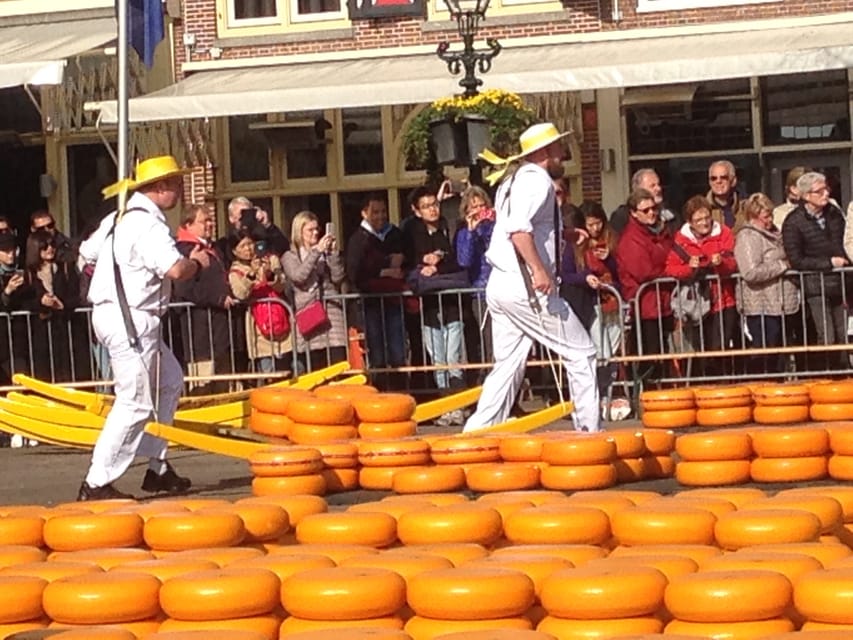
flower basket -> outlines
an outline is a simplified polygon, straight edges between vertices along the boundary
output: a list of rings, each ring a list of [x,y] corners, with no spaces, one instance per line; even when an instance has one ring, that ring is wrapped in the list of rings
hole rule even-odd
[[[535,112],[526,106],[518,94],[498,89],[490,89],[471,97],[455,96],[436,100],[412,119],[403,137],[403,147],[408,169],[424,169],[429,167],[431,154],[431,142],[430,123],[440,120],[448,120],[455,123],[462,121],[464,116],[474,114],[485,117],[489,122],[490,143],[489,148],[502,156],[513,154],[517,151],[518,137],[525,129],[535,122]]]

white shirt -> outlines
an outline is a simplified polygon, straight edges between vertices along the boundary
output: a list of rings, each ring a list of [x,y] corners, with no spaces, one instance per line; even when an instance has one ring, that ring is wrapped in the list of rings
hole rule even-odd
[[[535,246],[546,270],[553,274],[555,263],[555,242],[554,213],[556,205],[556,196],[551,178],[545,169],[531,163],[525,163],[517,169],[514,175],[503,181],[496,195],[496,221],[489,248],[486,253],[487,260],[496,269],[506,272],[520,273],[518,261],[510,236],[516,232],[525,232],[532,233]],[[558,232],[561,236],[561,227]]]
[[[128,210],[115,227],[115,253],[127,299],[129,308],[162,315],[171,296],[171,280],[165,277],[166,272],[182,257],[176,247],[162,211],[147,196],[135,192],[129,199],[127,205]],[[87,263],[95,265],[88,296],[93,305],[118,303],[113,264],[113,239],[110,235],[116,211],[104,218],[95,232],[80,245],[80,257]]]

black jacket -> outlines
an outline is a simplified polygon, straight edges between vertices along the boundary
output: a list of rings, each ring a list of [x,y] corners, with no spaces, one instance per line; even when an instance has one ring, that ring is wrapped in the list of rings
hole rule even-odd
[[[806,212],[804,205],[801,204],[786,217],[782,230],[782,235],[785,252],[793,269],[803,271],[820,271],[827,275],[815,274],[803,276],[804,296],[816,296],[823,295],[828,298],[839,299],[842,295],[842,279],[840,274],[830,273],[833,268],[831,258],[835,256],[846,257],[843,245],[845,226],[845,218],[841,211],[832,204],[828,204],[824,210],[823,216],[826,222],[822,230],[818,220]],[[823,277],[823,290],[820,284]]]

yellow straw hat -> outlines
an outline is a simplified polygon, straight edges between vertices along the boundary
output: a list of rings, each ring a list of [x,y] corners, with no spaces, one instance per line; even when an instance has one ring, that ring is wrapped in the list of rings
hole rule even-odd
[[[572,132],[560,133],[553,123],[547,122],[530,126],[519,136],[520,153],[504,159],[488,149],[484,149],[478,156],[493,166],[501,166],[502,168],[488,175],[486,179],[489,184],[493,185],[503,178],[510,163],[545,147],[569,135]]]
[[[106,187],[101,191],[105,198],[112,197],[123,191],[134,190],[142,186],[172,177],[191,173],[193,169],[181,169],[173,156],[166,155],[150,158],[137,164],[135,178],[127,178]]]

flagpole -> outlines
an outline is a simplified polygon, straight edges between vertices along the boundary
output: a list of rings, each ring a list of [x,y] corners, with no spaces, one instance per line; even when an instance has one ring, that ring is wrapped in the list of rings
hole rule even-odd
[[[119,182],[128,177],[129,171],[128,153],[129,149],[128,141],[129,135],[129,107],[128,86],[129,82],[128,65],[128,0],[117,0],[118,42],[117,62],[118,66],[118,129],[117,178]],[[119,210],[123,209],[122,195],[120,195]]]

